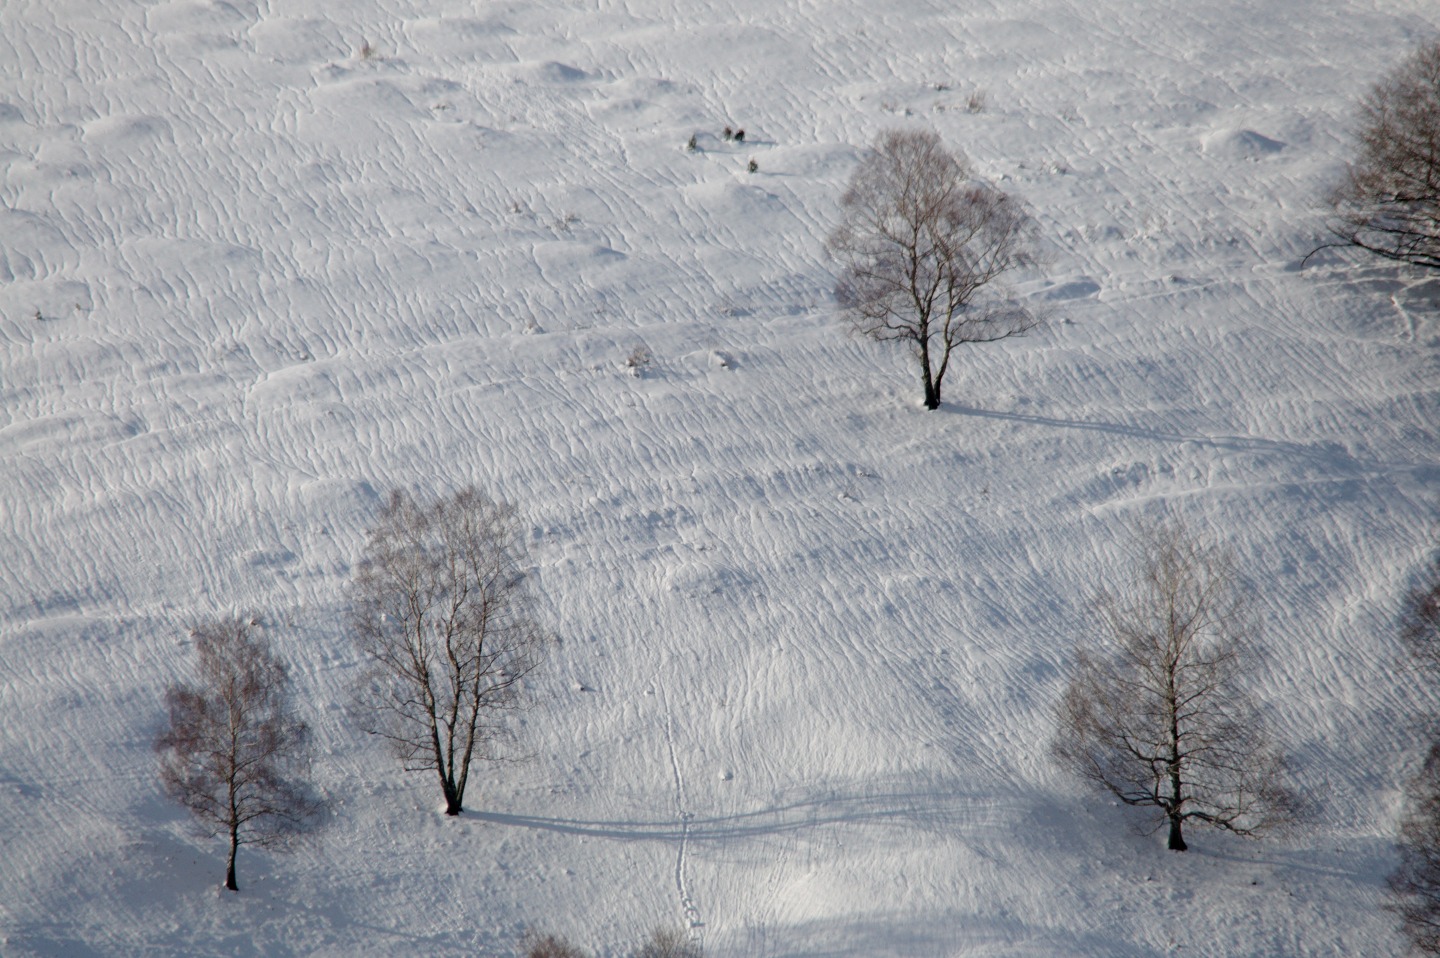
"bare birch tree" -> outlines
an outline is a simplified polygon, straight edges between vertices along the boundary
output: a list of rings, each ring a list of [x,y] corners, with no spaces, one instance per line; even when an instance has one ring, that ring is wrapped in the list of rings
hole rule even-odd
[[[390,743],[406,770],[436,773],[449,816],[461,813],[472,761],[496,757],[495,746],[507,733],[507,715],[522,706],[522,681],[535,668],[548,637],[531,615],[532,602],[522,565],[524,554],[514,509],[471,488],[424,504],[401,491],[394,492],[372,531],[352,586],[351,633],[369,667],[356,695],[362,726]]]
[[[170,686],[165,695],[169,721],[154,743],[160,755],[160,779],[163,792],[189,810],[203,835],[227,837],[229,848],[225,887],[237,891],[236,858],[240,844],[285,849],[297,836],[320,825],[324,805],[307,786],[310,759],[308,726],[293,713],[287,669],[247,620],[233,618],[204,623],[192,631],[198,663],[195,683]]]
[[[1440,271],[1440,39],[1422,45],[1393,72],[1376,84],[1360,103],[1356,156],[1339,186],[1328,199],[1336,214],[1329,227],[1336,240],[1318,248],[1353,247],[1389,259]]]
[[[841,199],[843,219],[826,244],[842,265],[835,296],[857,331],[875,340],[910,343],[920,367],[926,408],[933,410],[941,404],[941,388],[955,347],[963,343],[990,342],[1022,334],[1037,325],[1038,317],[1025,305],[999,291],[998,279],[1032,261],[1032,223],[1018,201],[998,189],[976,182],[964,154],[946,149],[936,133],[919,130],[892,130],[879,135],[871,151],[854,172]]]
[[[1251,837],[1288,817],[1293,803],[1281,782],[1282,761],[1265,736],[1259,710],[1240,685],[1244,672],[1252,667],[1256,619],[1229,552],[1171,525],[1146,526],[1139,531],[1134,578],[1119,592],[1100,592],[1094,606],[1108,643],[1102,651],[1077,650],[1075,670],[1059,706],[1053,752],[1063,766],[1129,805],[1155,808],[1160,813],[1155,827],[1169,826],[1168,848],[1184,851],[1183,824],[1194,821]]]

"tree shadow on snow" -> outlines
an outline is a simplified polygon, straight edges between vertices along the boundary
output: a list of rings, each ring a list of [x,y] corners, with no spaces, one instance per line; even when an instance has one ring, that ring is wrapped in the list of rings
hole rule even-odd
[[[1355,473],[1369,469],[1422,468],[1433,469],[1432,465],[1425,462],[1365,463],[1356,459],[1337,444],[1328,442],[1309,444],[1245,436],[1218,436],[1186,433],[1101,421],[1056,418],[1037,415],[989,410],[971,406],[943,404],[939,411],[952,414],[1057,428],[1092,431],[1173,444],[1190,443],[1225,451],[1280,455],[1321,465],[1334,472]]]
[[[973,823],[995,807],[995,802],[952,792],[921,791],[852,795],[822,795],[800,799],[765,809],[721,815],[682,814],[667,819],[645,821],[569,819],[495,812],[474,812],[475,819],[497,825],[620,841],[727,841],[769,837],[832,825],[887,825],[906,829],[953,831]]]

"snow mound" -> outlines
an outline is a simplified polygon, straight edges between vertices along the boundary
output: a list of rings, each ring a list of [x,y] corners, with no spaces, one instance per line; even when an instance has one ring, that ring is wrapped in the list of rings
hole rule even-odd
[[[1257,160],[1278,154],[1286,148],[1286,144],[1250,129],[1230,129],[1215,131],[1202,139],[1204,152],[1220,157],[1233,160]]]

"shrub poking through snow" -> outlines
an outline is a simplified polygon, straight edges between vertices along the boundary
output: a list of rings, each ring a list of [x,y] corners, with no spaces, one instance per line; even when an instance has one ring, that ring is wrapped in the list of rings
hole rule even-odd
[[[653,362],[653,356],[648,346],[642,343],[635,346],[625,361],[626,366],[634,376],[640,376]]]
[[[432,771],[439,779],[447,816],[461,814],[472,761],[495,757],[496,746],[507,734],[507,714],[523,707],[524,678],[535,668],[551,637],[534,621],[523,540],[515,508],[469,488],[447,497],[422,502],[395,490],[372,531],[351,587],[350,634],[367,665],[356,691],[356,714],[363,729],[388,741],[407,771]]]

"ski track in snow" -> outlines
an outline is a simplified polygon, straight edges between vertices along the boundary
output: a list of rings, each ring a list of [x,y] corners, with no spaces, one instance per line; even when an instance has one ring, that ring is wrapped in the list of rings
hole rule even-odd
[[[712,956],[1385,955],[1401,951],[1392,918],[1380,910],[1400,783],[1417,762],[1417,716],[1435,704],[1395,677],[1394,602],[1435,542],[1440,486],[1440,294],[1433,279],[1328,257],[1298,270],[1320,230],[1314,205],[1343,165],[1353,102],[1440,19],[1422,0],[1151,4],[1026,0],[771,3],[356,1],[335,14],[295,0],[169,0],[145,5],[10,0],[0,13],[0,457],[0,954],[510,954],[526,926],[555,931],[615,958],[657,924],[681,920]],[[1254,844],[1203,833],[1177,858],[1052,767],[1046,754],[1051,712],[1093,591],[1121,568],[1125,524],[1164,513],[1225,535],[1252,581],[1266,636],[1254,686],[1315,810],[1292,834]],[[443,821],[424,776],[408,776],[348,723],[343,704],[358,662],[343,633],[346,587],[369,525],[390,487],[442,491],[470,481],[516,501],[525,513],[544,612],[562,638],[520,731],[524,763],[477,768],[470,815]],[[907,356],[845,335],[823,246],[845,177],[879,129],[929,125],[1036,212],[1048,262],[1017,288],[1050,314],[1044,331],[957,356],[939,413],[921,412]],[[241,850],[241,896],[215,893],[223,857],[156,794],[151,747],[164,687],[190,668],[184,627],[205,614],[254,609],[269,617],[301,687],[336,821],[323,840],[291,857]],[[643,344],[655,361],[633,376],[624,360]]]

